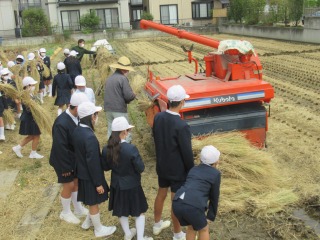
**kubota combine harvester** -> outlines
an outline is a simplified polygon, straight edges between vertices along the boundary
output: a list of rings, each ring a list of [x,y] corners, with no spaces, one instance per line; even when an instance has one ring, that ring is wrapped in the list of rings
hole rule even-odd
[[[182,118],[189,124],[193,135],[200,135],[215,132],[240,131],[245,133],[247,138],[255,145],[261,148],[265,146],[266,136],[266,132],[268,129],[268,115],[265,105],[269,103],[274,96],[274,89],[270,84],[262,80],[262,67],[259,59],[250,43],[246,41],[232,40],[219,41],[200,35],[150,21],[141,20],[140,25],[142,29],[153,28],[169,34],[217,49],[216,52],[210,52],[204,57],[205,65],[205,71],[198,73],[198,61],[192,57],[192,47],[188,51],[182,46],[183,50],[187,52],[189,62],[195,62],[195,72],[177,77],[164,77],[155,76],[149,70],[148,80],[145,86],[145,90],[149,98],[155,101],[155,105],[146,111],[148,122],[152,127],[154,115],[158,112],[167,110],[167,100],[166,93],[169,87],[179,84],[183,86],[190,97],[186,102],[180,113]]]

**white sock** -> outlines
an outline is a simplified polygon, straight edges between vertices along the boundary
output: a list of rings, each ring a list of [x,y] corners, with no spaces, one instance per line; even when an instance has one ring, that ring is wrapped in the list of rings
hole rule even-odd
[[[143,240],[144,236],[145,222],[145,215],[140,215],[138,218],[137,216],[135,220],[137,232],[137,240]]]
[[[4,135],[4,127],[0,127],[0,135]]]
[[[81,213],[82,211],[82,207],[81,202],[79,202],[77,201],[78,191],[74,192],[72,192],[71,197],[75,212],[77,212]]]
[[[182,238],[182,237],[184,233],[183,231],[182,231],[178,233],[174,233],[174,237],[178,239],[181,238]]]
[[[160,221],[156,223],[155,221],[154,226],[158,228],[161,227],[163,221],[161,219]]]
[[[50,97],[52,94],[52,84],[49,84],[48,88],[49,92]]]
[[[19,144],[16,146],[15,147],[19,150],[23,149],[21,148],[23,147]]]
[[[40,92],[39,94],[40,100],[43,100],[43,92]]]
[[[58,116],[62,113],[62,109],[60,108],[58,108]]]
[[[123,216],[119,218],[120,223],[125,235],[127,235],[127,236],[131,234],[130,227],[129,229],[129,224],[128,217],[125,217]]]
[[[62,212],[66,214],[71,212],[70,206],[71,200],[71,198],[65,199],[67,198],[63,198],[61,195],[60,197],[61,202],[63,209],[63,211]]]
[[[33,151],[33,149],[30,154],[35,154],[36,152],[37,151]]]
[[[100,231],[102,227],[102,225],[100,221],[100,213],[96,213],[98,214],[92,215],[90,213],[90,217],[95,231]]]

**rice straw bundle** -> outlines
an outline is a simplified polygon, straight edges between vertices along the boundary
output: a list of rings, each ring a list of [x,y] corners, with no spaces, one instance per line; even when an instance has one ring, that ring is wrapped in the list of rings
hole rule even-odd
[[[58,47],[53,53],[51,57],[50,58],[51,61],[55,59],[55,58],[59,53],[62,49],[61,47]]]
[[[41,63],[43,67],[43,69],[44,69],[42,73],[43,77],[48,78],[50,76],[51,72],[49,68],[43,63]]]
[[[269,154],[252,146],[247,139],[245,139],[243,134],[235,132],[220,134],[215,134],[204,136],[200,139],[193,139],[192,142],[194,152],[196,157],[204,146],[209,145],[213,145],[219,149],[221,153],[221,164],[218,166],[222,173],[221,198],[219,210],[223,213],[234,211],[244,212],[250,210],[251,213],[261,216],[276,212],[283,209],[285,205],[292,204],[296,202],[298,198],[291,189],[286,189],[286,182],[276,165]]]
[[[3,113],[3,120],[5,123],[6,124],[14,124],[15,120],[13,111],[10,107],[9,109],[5,109]]]
[[[0,51],[0,61],[2,61],[2,63],[7,63],[9,60],[6,55],[1,49]]]
[[[51,135],[52,131],[52,124],[53,126],[52,118],[46,109],[45,109],[33,100],[32,99],[29,93],[29,91],[23,91],[21,95],[21,97],[22,103],[26,105],[30,110],[35,121],[39,127],[41,131],[42,132],[46,132]]]
[[[106,48],[102,47],[99,47],[97,51],[97,55],[96,59],[97,63],[97,67],[99,70],[100,75],[103,81],[105,81],[112,72],[109,66],[110,66],[110,64],[117,62],[117,61],[116,57],[109,52]]]
[[[154,105],[154,103],[145,95],[147,94],[141,93],[137,96],[138,101],[137,99],[137,101],[138,107],[141,112],[144,112],[151,107],[155,106]]]
[[[10,84],[0,84],[0,91],[4,93],[5,96],[11,98],[11,99],[15,99],[19,98],[19,92]]]

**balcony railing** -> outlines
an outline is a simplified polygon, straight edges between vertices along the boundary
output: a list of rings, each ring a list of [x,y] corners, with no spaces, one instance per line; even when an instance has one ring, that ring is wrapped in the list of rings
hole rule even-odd
[[[119,1],[117,0],[58,0],[59,5],[80,4],[91,4],[108,3],[116,3]]]
[[[41,0],[35,0],[29,1],[31,0],[27,1],[29,0],[20,0],[19,3],[19,9],[22,10],[30,8],[41,8]]]

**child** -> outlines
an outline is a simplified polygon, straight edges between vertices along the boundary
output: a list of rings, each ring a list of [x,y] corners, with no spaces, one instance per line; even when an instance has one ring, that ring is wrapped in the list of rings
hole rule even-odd
[[[189,240],[195,240],[197,231],[199,234],[199,240],[210,240],[208,223],[207,219],[214,222],[217,212],[219,195],[220,191],[220,184],[221,176],[220,171],[216,169],[219,162],[220,153],[214,146],[206,146],[202,149],[200,157],[201,164],[192,168],[189,172],[185,183],[176,193],[173,200],[172,207],[174,213],[182,226],[188,226],[186,237]],[[207,217],[205,213],[208,208]]]
[[[76,177],[74,148],[72,144],[72,134],[74,130],[78,125],[78,117],[77,108],[82,102],[89,101],[84,93],[77,94],[76,93],[72,95],[69,108],[56,119],[52,128],[52,145],[49,164],[53,166],[58,178],[58,183],[62,183],[62,189],[60,197],[63,210],[60,214],[60,219],[73,224],[79,224],[80,220],[75,216],[86,216],[88,213],[88,209],[84,208],[77,200],[78,190],[78,180]],[[70,206],[71,200],[74,207],[74,213],[71,211]]]
[[[5,141],[4,129],[3,114],[4,110],[7,109],[8,109],[7,101],[4,95],[3,96],[3,92],[0,92],[0,141]]]
[[[76,76],[83,74],[82,73],[82,68],[80,62],[76,57],[78,53],[79,52],[75,52],[77,51],[72,50],[69,55],[70,56],[65,59],[64,63],[66,67],[67,74],[69,74],[73,82],[74,85]]]
[[[44,48],[40,48],[39,52],[39,56],[42,60],[45,65],[47,66],[50,71],[50,76],[48,77],[44,77],[43,75],[44,91],[44,96],[48,95],[50,98],[52,95],[52,84],[51,79],[52,81],[52,75],[50,67],[51,65],[50,57],[48,56],[46,56],[46,49]],[[48,91],[46,91],[45,87],[47,86],[48,87]]]
[[[78,116],[80,119],[80,123],[78,127],[76,127],[72,135],[73,146],[75,150],[76,166],[78,181],[78,201],[82,202],[86,205],[89,205],[89,213],[86,219],[82,225],[82,228],[86,229],[90,227],[91,223],[93,224],[95,236],[98,237],[108,236],[114,233],[117,227],[113,226],[108,227],[102,225],[100,221],[99,204],[107,200],[109,188],[107,184],[102,166],[99,143],[94,133],[94,126],[98,119],[98,112],[102,110],[102,107],[97,107],[91,102],[87,101],[82,103],[78,107]]]
[[[65,73],[65,64],[61,62],[60,61],[57,65],[58,73],[53,80],[52,93],[53,98],[55,96],[57,91],[57,97],[54,104],[58,106],[58,116],[62,113],[64,105],[68,106],[70,102],[71,95],[71,91],[73,87],[73,84],[71,79],[69,75]]]
[[[12,149],[19,158],[22,158],[23,156],[21,153],[21,149],[28,143],[32,140],[32,150],[29,156],[29,158],[36,159],[40,159],[45,157],[37,153],[37,147],[40,139],[40,135],[41,133],[39,128],[32,115],[32,112],[23,104],[22,103],[23,112],[20,118],[21,122],[20,123],[19,135],[27,135],[18,145],[13,147]],[[34,97],[33,93],[35,89],[35,85],[37,82],[31,77],[25,77],[22,82],[23,84],[23,89],[29,91],[30,93],[31,98],[35,98]]]
[[[137,233],[137,240],[151,240],[154,238],[144,237],[145,218],[144,213],[148,210],[148,205],[141,184],[141,174],[144,170],[144,164],[140,156],[138,149],[133,145],[126,142],[126,138],[131,128],[134,127],[129,124],[125,117],[118,117],[113,120],[112,125],[112,133],[108,141],[102,152],[102,157],[103,161],[106,161],[105,170],[112,170],[111,177],[111,186],[109,206],[109,211],[113,210],[113,215],[118,217],[125,235],[124,240],[131,240]],[[128,216],[135,216],[136,228],[129,229]]]
[[[75,85],[77,89],[76,92],[81,92],[85,93],[91,102],[95,104],[95,96],[93,90],[90,88],[86,87],[86,79],[81,75],[80,75],[75,78]]]

